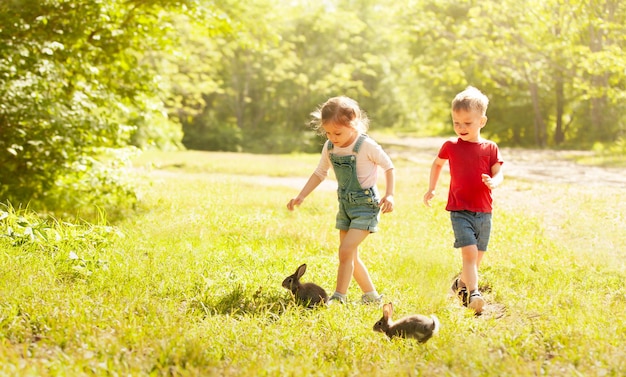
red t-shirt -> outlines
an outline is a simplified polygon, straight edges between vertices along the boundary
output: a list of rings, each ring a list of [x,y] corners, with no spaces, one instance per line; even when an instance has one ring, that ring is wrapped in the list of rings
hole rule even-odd
[[[451,180],[446,211],[466,211],[491,213],[493,200],[491,190],[482,181],[481,173],[491,175],[491,167],[497,163],[503,163],[497,144],[488,140],[482,140],[476,143],[464,141],[460,139],[446,141],[442,146],[439,152],[438,157],[449,161]]]

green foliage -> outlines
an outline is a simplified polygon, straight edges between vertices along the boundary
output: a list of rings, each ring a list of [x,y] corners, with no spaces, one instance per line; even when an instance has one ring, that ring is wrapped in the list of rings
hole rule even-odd
[[[0,210],[0,242],[5,250],[12,250],[40,257],[53,263],[57,279],[67,279],[71,280],[86,278],[95,273],[106,271],[109,265],[103,255],[106,249],[110,247],[117,237],[122,237],[121,233],[116,229],[106,225],[74,224],[67,222],[60,222],[50,217],[40,216],[28,209],[16,209],[11,206],[1,205]]]
[[[0,109],[0,163],[3,167],[0,177],[0,200],[16,203],[38,203],[47,197],[63,195],[74,197],[78,192],[65,192],[71,185],[58,183],[83,174],[84,170],[92,167],[101,149],[125,147],[133,140],[142,146],[156,144],[162,146],[178,135],[172,131],[160,138],[153,132],[144,132],[146,125],[163,125],[159,128],[165,131],[163,112],[155,98],[158,90],[153,71],[145,69],[141,61],[142,51],[157,48],[165,42],[161,29],[168,25],[158,13],[168,7],[182,5],[179,1],[155,3],[116,1],[105,4],[99,1],[82,2],[42,0],[24,2],[20,1],[2,2],[0,9],[0,93],[4,101]],[[117,184],[108,178],[102,190],[108,190]],[[124,183],[119,183],[120,200],[124,201]],[[86,185],[99,183],[91,179]]]
[[[140,176],[128,173],[132,171],[130,159],[137,155],[137,148],[123,148],[99,149],[97,157],[83,156],[77,161],[75,161],[71,171],[58,178],[55,184],[55,189],[45,193],[38,203],[42,209],[60,215],[64,214],[71,218],[74,213],[87,220],[96,221],[102,210],[112,219],[118,218],[133,210],[137,200],[136,184]]]
[[[626,91],[624,70],[623,39],[626,11],[621,3],[611,0],[590,3],[581,1],[564,3],[560,1],[496,1],[484,2],[468,1],[458,4],[435,0],[418,3],[407,13],[405,22],[414,26],[407,28],[411,44],[411,53],[416,59],[415,69],[426,77],[433,97],[448,102],[459,88],[469,84],[478,86],[491,98],[490,123],[498,125],[493,131],[502,142],[509,144],[542,146],[561,145],[567,142],[588,148],[590,140],[615,141],[624,128],[623,98]],[[424,20],[415,24],[414,19]]]
[[[309,113],[330,96],[342,94],[356,98],[372,119],[374,128],[400,130],[404,133],[427,135],[449,133],[449,102],[455,94],[469,84],[480,87],[492,100],[489,116],[491,120],[486,135],[506,145],[535,146],[576,146],[588,149],[594,141],[613,142],[624,129],[623,98],[625,92],[621,35],[623,30],[624,7],[612,0],[597,3],[545,1],[464,2],[432,1],[403,3],[371,0],[312,2],[303,1],[257,0],[245,4],[229,1],[212,4],[209,20],[227,32],[217,35],[192,18],[178,19],[176,29],[185,30],[177,55],[161,57],[173,73],[172,89],[171,112],[183,124],[186,146],[196,149],[262,152],[317,151],[319,147],[306,128]]]
[[[163,56],[169,68],[179,63],[179,69],[172,76],[177,81],[170,83],[174,96],[169,104],[180,103],[171,110],[182,122],[185,133],[184,143],[189,148],[215,150],[243,150],[249,152],[268,152],[315,151],[319,149],[318,140],[307,131],[308,114],[330,96],[344,94],[356,97],[372,118],[377,129],[410,124],[413,111],[401,96],[409,84],[399,85],[393,70],[398,54],[386,54],[390,44],[396,44],[394,28],[399,27],[386,16],[398,6],[389,7],[367,1],[362,4],[342,4],[337,6],[321,3],[263,0],[245,3],[228,1],[218,3],[211,13],[213,21],[229,24],[231,32],[207,37],[209,30],[188,25],[205,20],[179,19],[180,27],[188,31],[181,39],[180,51],[188,56],[181,62],[171,62],[171,57]],[[268,12],[267,9],[281,9],[281,12]]]
[[[186,130],[183,142],[188,149],[200,150],[231,151],[241,151],[242,132],[237,126],[235,122],[227,123],[221,123],[216,119],[212,119],[208,116],[197,118],[197,121],[184,128]],[[211,120],[208,122],[203,122],[206,120]]]

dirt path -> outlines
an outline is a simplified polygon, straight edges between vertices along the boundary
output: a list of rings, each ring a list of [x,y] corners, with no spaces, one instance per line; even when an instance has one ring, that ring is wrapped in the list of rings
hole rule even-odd
[[[597,188],[610,191],[620,192],[626,189],[626,168],[611,168],[582,165],[572,161],[571,157],[575,155],[581,156],[592,155],[592,152],[576,151],[531,150],[527,149],[502,148],[502,154],[505,161],[504,172],[507,181],[512,178],[533,185],[538,183],[565,184],[577,186],[584,190],[593,190]],[[394,160],[403,159],[422,165],[430,166],[440,147],[447,138],[391,138],[377,137],[377,140]],[[277,184],[301,189],[307,178],[288,177],[276,178],[258,177],[250,177],[260,183]],[[325,180],[319,188],[325,190],[336,190],[336,183],[331,180]]]

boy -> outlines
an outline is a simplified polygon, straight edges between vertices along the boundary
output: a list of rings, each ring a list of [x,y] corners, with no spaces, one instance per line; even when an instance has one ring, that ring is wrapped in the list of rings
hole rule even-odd
[[[452,102],[451,111],[454,129],[458,138],[445,141],[431,167],[429,187],[423,198],[425,204],[430,207],[430,200],[435,196],[435,189],[443,166],[448,160],[450,168],[450,186],[446,210],[450,211],[451,221],[455,237],[454,248],[461,248],[462,260],[462,268],[460,276],[455,280],[452,286],[453,293],[460,297],[464,305],[472,309],[478,314],[482,312],[485,302],[478,288],[478,268],[485,252],[486,252],[491,230],[492,195],[491,191],[503,181],[501,168],[503,161],[496,143],[482,138],[480,132],[487,122],[486,112],[489,101],[487,97],[477,89],[470,86],[456,96]]]

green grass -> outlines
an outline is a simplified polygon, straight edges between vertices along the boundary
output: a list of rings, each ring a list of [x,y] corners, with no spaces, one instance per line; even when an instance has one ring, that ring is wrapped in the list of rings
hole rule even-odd
[[[315,191],[294,213],[286,210],[286,202],[301,189],[274,177],[298,176],[304,181],[317,163],[318,155],[261,156],[240,154],[186,152],[143,155],[136,165],[158,167],[143,177],[141,206],[135,215],[111,225],[45,223],[31,212],[0,208],[0,249],[0,375],[31,376],[129,375],[182,376],[230,375],[515,376],[625,375],[626,371],[626,288],[624,220],[626,195],[623,189],[574,187],[562,185],[535,185],[508,179],[497,194],[493,236],[480,276],[489,306],[484,316],[476,317],[446,295],[452,278],[460,270],[460,255],[454,250],[443,188],[430,210],[421,204],[429,167],[398,161],[396,211],[382,216],[381,231],[367,238],[360,251],[379,290],[394,304],[397,318],[413,313],[436,314],[443,325],[439,334],[424,344],[402,339],[391,340],[371,330],[382,309],[353,303],[308,311],[296,305],[279,283],[301,263],[309,264],[303,280],[316,282],[332,292],[335,284],[337,232],[333,227],[336,199],[333,191]],[[353,281],[348,295],[356,303],[361,293]]]

